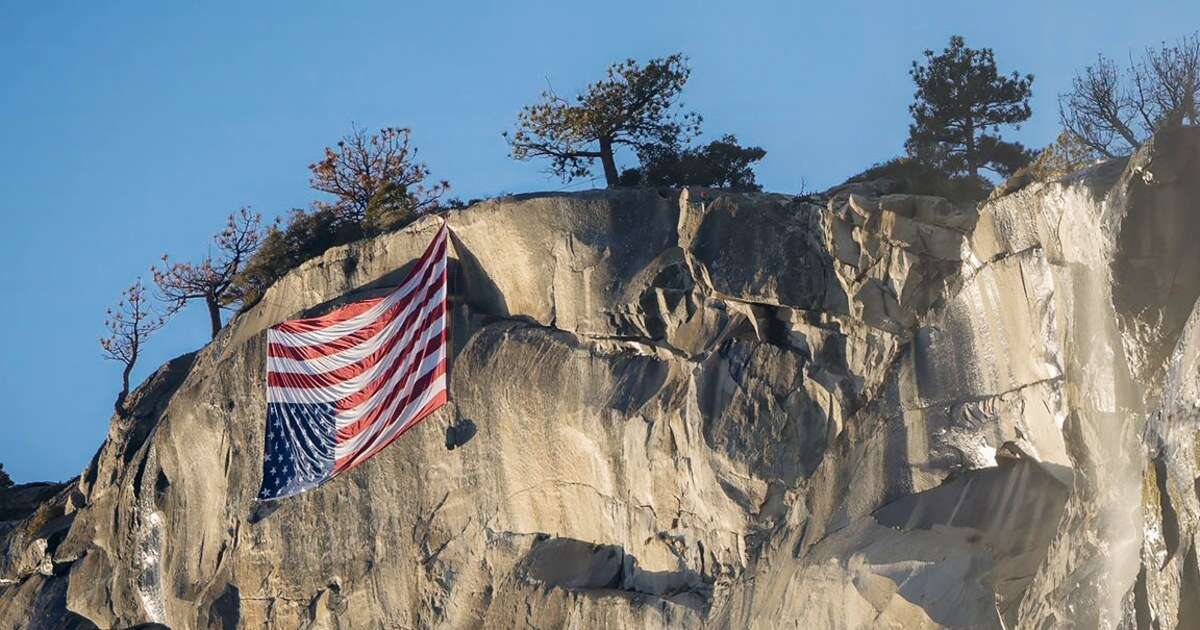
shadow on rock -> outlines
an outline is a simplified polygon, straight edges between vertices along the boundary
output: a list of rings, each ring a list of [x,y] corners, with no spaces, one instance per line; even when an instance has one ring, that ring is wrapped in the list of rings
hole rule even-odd
[[[475,423],[469,419],[465,418],[461,418],[457,423],[446,428],[445,443],[447,450],[453,450],[466,444],[471,441],[477,432],[477,427]]]
[[[268,501],[264,502],[258,502],[253,509],[248,519],[249,524],[255,524],[264,520],[280,508],[281,503],[278,501]]]
[[[592,592],[601,595],[628,593],[658,597],[705,613],[711,602],[711,584],[696,572],[686,568],[676,571],[645,571],[639,568],[637,559],[620,546],[591,543],[577,539],[550,537],[544,534],[533,546],[524,559],[520,572],[526,580],[582,593]]]

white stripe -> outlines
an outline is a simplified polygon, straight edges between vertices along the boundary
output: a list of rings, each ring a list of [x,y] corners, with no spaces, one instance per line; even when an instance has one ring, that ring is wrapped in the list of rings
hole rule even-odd
[[[418,272],[403,285],[371,308],[351,318],[316,331],[301,333],[289,333],[273,329],[268,330],[272,342],[292,347],[300,347],[324,344],[351,333],[374,321],[417,286],[425,271],[436,258],[444,265],[447,251],[443,249],[443,255],[439,257],[431,257],[423,262]],[[446,230],[444,226],[433,239],[437,243],[445,239]]]
[[[317,346],[337,341],[362,329],[361,328],[341,336],[331,336],[322,331],[292,334],[274,330],[268,330],[268,342],[291,347]],[[439,262],[425,283],[410,292],[416,298],[416,291],[425,291],[439,283],[445,286],[446,277],[445,275],[446,261]],[[393,330],[418,305],[424,303],[420,300],[413,300],[406,305],[388,325]],[[308,360],[311,361],[330,360],[342,355],[350,356],[362,349],[363,343],[335,354]],[[378,345],[380,336],[386,334],[388,327],[384,328],[367,342]],[[293,359],[272,357],[268,357],[268,361],[297,361]],[[426,302],[435,299],[441,299],[437,294],[424,298]],[[389,309],[396,304],[390,295],[387,299],[391,302]],[[278,371],[295,371],[297,370],[274,368]],[[354,363],[353,358],[341,364]],[[380,318],[386,313],[386,309],[380,312]],[[289,342],[283,343],[283,338]],[[267,368],[272,369],[270,363]],[[306,342],[301,344],[302,339]]]
[[[411,327],[402,332],[404,337],[398,341],[391,351],[373,365],[356,375],[343,381],[323,387],[305,388],[301,387],[269,386],[267,394],[268,402],[319,403],[336,402],[361,390],[373,381],[398,359],[403,361],[391,379],[404,373],[417,357],[425,354],[427,346],[443,343],[439,336],[445,327],[445,315],[440,312],[416,342],[412,341],[417,329]],[[378,390],[373,398],[386,393],[388,385]],[[441,307],[439,302],[433,307]]]
[[[364,431],[350,440],[339,443],[335,446],[335,462],[353,453],[357,453],[356,458],[358,464],[365,460],[362,455],[376,449],[378,445],[386,444],[391,438],[400,432],[411,423],[416,413],[426,406],[432,399],[446,389],[446,376],[443,374],[433,381],[420,397],[410,405],[404,409],[403,415],[394,423],[387,427],[386,431],[380,432],[380,428],[384,426],[382,422],[373,424],[370,431]],[[367,441],[367,433],[371,433],[371,439]],[[359,445],[365,445],[360,450]]]
[[[424,307],[415,321],[420,322],[435,309],[441,307],[446,295],[446,284],[441,281],[441,286],[423,302],[413,301],[400,312],[393,321],[388,324],[366,342],[334,354],[302,360],[289,358],[267,356],[267,372],[281,372],[314,375],[328,372],[357,363],[387,344],[405,325],[405,321],[415,307]]]
[[[368,415],[383,403],[389,393],[400,387],[399,392],[394,396],[391,404],[393,407],[410,394],[416,381],[431,371],[445,359],[445,344],[435,345],[435,342],[430,342],[422,353],[415,353],[406,358],[405,365],[394,373],[387,382],[377,393],[353,408],[338,412],[336,419],[339,429],[359,421]],[[417,356],[422,357],[420,364],[412,369],[413,359]],[[389,415],[395,409],[389,409],[387,413],[381,415],[381,417]]]

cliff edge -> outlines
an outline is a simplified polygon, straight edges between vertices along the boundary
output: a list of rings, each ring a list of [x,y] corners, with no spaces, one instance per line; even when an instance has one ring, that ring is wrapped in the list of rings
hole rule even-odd
[[[452,212],[450,404],[361,467],[312,492],[278,503],[258,504],[265,408],[263,331],[274,322],[387,291],[418,256],[442,219],[429,216],[403,230],[331,250],[288,274],[205,348],[164,365],[131,396],[132,416],[113,419],[106,441],[80,478],[56,490],[31,513],[0,524],[0,628],[123,628],[153,621],[175,628],[554,627],[1186,627],[1199,613],[1197,449],[1200,385],[1200,129],[1163,134],[1129,159],[1007,194],[976,208],[934,197],[898,194],[886,180],[839,187],[821,199],[694,189],[606,191],[505,197]]]

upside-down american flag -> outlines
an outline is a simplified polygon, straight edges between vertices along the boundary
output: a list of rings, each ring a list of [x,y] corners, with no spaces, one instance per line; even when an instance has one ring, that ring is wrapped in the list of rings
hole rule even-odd
[[[320,317],[285,321],[270,328],[267,334],[267,419],[261,500],[280,499],[306,491],[366,461],[447,401],[446,367],[447,227],[443,225],[400,287],[383,297],[348,304]]]

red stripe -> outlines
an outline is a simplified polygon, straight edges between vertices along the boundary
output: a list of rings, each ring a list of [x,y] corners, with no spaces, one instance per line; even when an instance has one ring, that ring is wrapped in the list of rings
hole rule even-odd
[[[438,317],[442,319],[442,330],[435,336],[425,341],[422,346],[412,345],[403,353],[395,358],[384,372],[357,391],[334,403],[334,412],[352,409],[374,396],[386,385],[404,364],[408,363],[404,379],[392,387],[395,392],[414,371],[419,369],[425,358],[440,350],[446,344],[448,325],[448,312],[444,301],[432,311],[427,319],[414,334],[413,339],[420,339]]]
[[[419,281],[407,295],[373,321],[366,325],[333,341],[308,346],[296,347],[280,344],[268,344],[268,356],[302,360],[326,356],[355,346],[371,338],[409,304],[419,291],[419,287],[428,283],[437,264],[433,262],[424,269]],[[320,331],[337,321],[312,328],[308,323],[315,320],[292,320],[278,325],[273,329],[292,334],[303,334]],[[343,308],[358,307],[361,303],[372,307],[387,297],[371,299],[349,305]],[[364,307],[348,317],[340,317],[339,322],[367,311]],[[446,245],[444,241],[435,256],[443,256]],[[413,270],[413,274],[422,270],[419,263]],[[406,284],[415,277],[411,274],[402,284]],[[444,266],[441,273],[444,277],[446,270]]]
[[[297,347],[274,343],[268,344],[268,357],[308,360],[327,356],[356,347],[375,337],[379,332],[393,321],[397,315],[420,295],[424,302],[428,302],[429,288],[431,279],[435,288],[445,283],[446,271],[444,267],[438,277],[434,277],[430,273],[435,266],[431,265],[421,284],[372,322],[356,330],[333,341],[315,345]],[[425,287],[425,291],[420,290],[421,285]]]
[[[421,346],[414,346],[394,360],[390,366],[374,379],[355,392],[335,402],[333,406],[335,412],[349,410],[361,404],[375,395],[384,387],[411,355],[412,359],[406,370],[407,374],[419,369],[423,360],[440,349],[445,343],[444,329],[443,332],[428,340]],[[430,327],[426,325],[418,332],[422,333]]]
[[[398,384],[388,392],[383,401],[365,416],[352,424],[337,428],[337,441],[341,442],[350,439],[378,421],[380,417],[393,403],[404,387]],[[417,379],[397,409],[402,410],[397,416],[402,415],[402,411],[416,398],[420,396],[433,380],[446,372],[446,362],[444,357],[429,372]],[[404,383],[421,364],[421,360],[417,360],[400,383]],[[385,422],[385,426],[394,420]]]
[[[317,374],[271,371],[267,373],[267,383],[269,387],[283,387],[304,389],[323,388],[338,384],[359,375],[372,367],[395,348],[408,330],[414,331],[408,342],[413,345],[446,310],[434,308],[418,324],[412,320],[423,311],[415,309],[391,338],[384,344],[369,355],[352,364]],[[411,345],[396,356],[392,361],[393,369],[417,347]],[[425,345],[431,345],[434,340],[430,339]]]
[[[353,468],[375,455],[422,421],[442,406],[448,402],[448,387],[438,393],[428,404],[419,411],[409,423],[394,436],[383,444],[377,446],[365,454],[361,453],[351,454],[335,462],[333,474],[337,474]]]
[[[361,314],[385,298],[381,297],[367,299],[342,306],[322,316],[302,319],[289,320],[271,327],[275,330],[288,333],[297,334],[317,331],[340,322]]]
[[[272,327],[273,329],[294,334],[299,334],[318,331],[361,314],[384,298],[380,297],[361,301],[346,305],[319,317],[291,320],[283,322]],[[435,248],[444,247],[448,239],[441,238],[442,234],[447,228],[443,225],[420,258],[415,266],[400,284],[404,285],[420,270],[423,263],[434,256]]]

